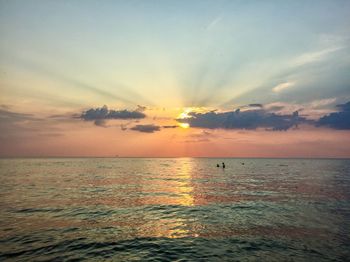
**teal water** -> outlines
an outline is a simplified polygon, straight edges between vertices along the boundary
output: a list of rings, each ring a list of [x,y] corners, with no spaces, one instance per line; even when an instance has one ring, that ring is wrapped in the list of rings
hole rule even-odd
[[[19,261],[78,261],[82,260],[99,261],[103,260],[116,261],[345,261],[350,259],[350,160],[255,159],[217,159],[183,158],[166,159],[100,158],[53,158],[49,159],[0,159],[0,260]],[[216,163],[225,161],[226,170],[216,167]]]

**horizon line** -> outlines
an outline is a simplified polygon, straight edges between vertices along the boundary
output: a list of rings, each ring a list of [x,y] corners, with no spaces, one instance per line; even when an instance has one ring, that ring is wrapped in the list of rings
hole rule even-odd
[[[156,159],[163,158],[195,158],[218,159],[316,159],[323,160],[321,159],[328,160],[326,159],[333,160],[331,159],[338,160],[336,159],[343,160],[350,160],[350,156],[348,157],[302,157],[304,156],[298,157],[245,157],[241,157],[219,156],[215,157],[205,156],[0,156],[0,159],[19,159],[23,158],[28,159],[33,158],[31,159],[60,158],[105,158],[116,159],[121,158],[119,159],[136,158],[152,158]]]

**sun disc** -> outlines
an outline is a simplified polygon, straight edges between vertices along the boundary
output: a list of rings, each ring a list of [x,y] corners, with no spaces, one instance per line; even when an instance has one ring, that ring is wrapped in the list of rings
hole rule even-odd
[[[187,123],[179,123],[179,126],[182,128],[186,129],[190,127],[191,126]]]

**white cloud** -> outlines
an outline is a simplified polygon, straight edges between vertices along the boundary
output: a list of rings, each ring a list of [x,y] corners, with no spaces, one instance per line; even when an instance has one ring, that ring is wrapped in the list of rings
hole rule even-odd
[[[307,64],[312,63],[323,60],[324,59],[330,54],[343,48],[342,46],[334,46],[336,47],[331,47],[326,49],[320,50],[318,51],[305,53],[299,56],[292,60],[292,65],[295,66],[301,66]]]
[[[295,83],[293,82],[287,82],[279,84],[272,89],[274,93],[275,92],[280,92],[290,87],[295,85]]]

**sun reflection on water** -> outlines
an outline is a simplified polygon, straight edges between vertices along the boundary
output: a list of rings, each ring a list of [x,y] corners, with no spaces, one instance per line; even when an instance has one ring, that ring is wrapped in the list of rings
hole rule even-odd
[[[176,174],[177,178],[181,178],[180,186],[178,188],[178,194],[181,195],[181,205],[188,206],[194,206],[193,187],[191,183],[193,168],[193,163],[189,158],[188,160],[180,159],[179,161],[183,162],[178,164],[180,169]]]
[[[156,237],[179,238],[190,236],[195,237],[199,236],[192,231],[188,221],[186,214],[180,215],[178,213],[182,208],[178,206],[189,207],[194,205],[194,201],[192,181],[193,163],[192,159],[175,159],[173,164],[174,168],[172,174],[169,174],[172,180],[173,186],[170,188],[164,186],[162,190],[168,192],[168,197],[165,198],[163,203],[158,203],[162,205],[174,205],[173,210],[169,213],[164,214],[161,212],[157,213],[157,217],[148,222],[144,227],[144,234],[151,235]]]

